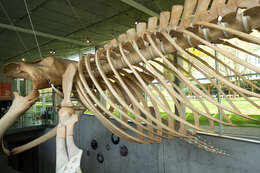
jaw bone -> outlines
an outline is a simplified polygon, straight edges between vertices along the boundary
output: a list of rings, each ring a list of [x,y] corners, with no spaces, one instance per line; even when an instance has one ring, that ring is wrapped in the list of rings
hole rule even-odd
[[[5,75],[5,76],[13,78],[22,78],[28,80],[32,80],[33,84],[33,89],[42,89],[50,87],[50,83],[56,86],[58,86],[62,85],[62,76],[64,73],[68,65],[76,62],[71,60],[52,58],[54,57],[48,57],[43,59],[42,59],[31,62],[12,62],[5,65],[3,70]]]
[[[20,96],[16,91],[14,94],[14,100],[10,109],[4,116],[4,117],[0,119],[0,139],[3,140],[3,137],[7,129],[13,125],[23,113],[27,111],[37,100],[39,94],[37,90],[50,87],[50,83],[56,86],[62,85],[62,77],[68,65],[76,62],[68,60],[62,59],[56,59],[52,57],[48,57],[43,59],[32,62],[15,62],[9,63],[5,65],[3,70],[4,74],[8,77],[15,78],[22,78],[28,80],[32,80],[33,86],[33,90],[28,96],[24,97]],[[40,137],[29,143],[15,148],[10,151],[2,144],[2,149],[6,155],[17,154],[27,150],[44,142],[56,135],[56,127],[50,131],[41,137]]]
[[[0,120],[0,140],[2,141],[3,139],[4,134],[8,128],[12,126],[19,118],[19,117],[23,115],[23,113],[27,111],[37,100],[39,95],[38,90],[33,90],[28,96],[24,97],[20,96],[17,92],[14,92],[14,99],[12,104],[9,110]],[[10,155],[11,154],[9,150],[4,147],[3,142],[2,143],[2,148],[4,152],[6,155]]]

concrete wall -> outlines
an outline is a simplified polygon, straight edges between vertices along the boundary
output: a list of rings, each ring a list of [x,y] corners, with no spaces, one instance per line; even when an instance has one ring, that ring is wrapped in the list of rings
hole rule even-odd
[[[121,140],[118,145],[114,145],[111,141],[111,132],[107,131],[101,123],[93,117],[89,117],[83,116],[75,128],[75,141],[78,146],[84,150],[81,165],[82,171],[85,173],[136,173],[134,172],[147,173],[210,173],[260,173],[260,145],[246,142],[242,142],[233,140],[206,136],[201,136],[204,138],[211,144],[232,154],[231,157],[222,156],[207,152],[185,142],[181,140],[177,139],[170,141],[165,141],[161,144],[146,145],[142,144],[131,143]],[[39,147],[40,173],[46,173],[55,172],[55,137]],[[127,147],[129,152],[127,157],[122,157],[120,154],[120,147],[124,145]],[[97,158],[96,159],[98,152],[104,155],[104,161],[102,164],[98,163]],[[97,151],[91,148],[91,140],[96,139],[98,143]],[[106,145],[110,145],[110,150],[106,151]]]

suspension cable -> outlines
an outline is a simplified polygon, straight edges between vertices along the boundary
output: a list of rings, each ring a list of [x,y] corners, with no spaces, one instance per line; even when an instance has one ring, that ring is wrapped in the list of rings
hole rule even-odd
[[[34,36],[35,40],[38,50],[40,56],[42,59],[42,55],[41,51],[38,41],[34,27],[30,14],[29,10],[28,9],[27,1],[25,0],[24,1],[24,2],[28,16],[30,23]]]
[[[20,34],[16,31],[18,30],[15,30],[15,32],[19,40],[23,47],[26,51],[29,56],[31,57],[31,53],[27,51],[29,50],[28,49]],[[9,22],[12,26],[16,26],[15,25],[12,21],[7,11],[1,1],[0,2],[0,6],[2,10],[7,18]]]

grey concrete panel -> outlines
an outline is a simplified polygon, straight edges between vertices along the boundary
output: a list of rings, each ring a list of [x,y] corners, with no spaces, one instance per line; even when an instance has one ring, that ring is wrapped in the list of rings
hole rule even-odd
[[[112,148],[113,149],[105,154],[108,164],[106,164],[106,173],[113,173],[117,172],[132,173],[134,169],[135,171],[136,172],[141,172],[145,170],[149,170],[150,173],[158,173],[159,163],[159,156],[158,158],[159,152],[158,147],[160,147],[156,144],[150,145],[139,144],[135,143],[131,143],[121,140],[119,144],[115,145],[110,141]],[[128,154],[125,158],[120,155],[120,150],[121,146],[126,146],[128,149]]]
[[[246,142],[242,142],[233,140],[220,138],[203,136],[209,143],[217,147],[226,151],[232,155],[229,157],[207,152],[185,142],[178,139],[171,141],[164,142],[165,150],[164,154],[166,159],[165,160],[165,172],[176,172],[180,173],[195,172],[206,172],[217,173],[230,172],[243,173],[247,172],[254,173],[260,172],[260,168],[258,160],[260,155],[260,145],[255,144]]]
[[[83,155],[81,163],[82,170],[87,170],[91,172],[101,173],[105,171],[105,162],[101,164],[97,162],[97,154],[100,153],[104,154],[105,149],[104,145],[105,146],[107,142],[107,137],[109,132],[104,128],[102,124],[93,117],[82,117],[75,127],[75,135],[74,137],[76,145],[83,149]],[[95,150],[91,148],[91,141],[95,139],[98,143],[98,148]],[[90,152],[90,156],[86,155],[88,150]]]
[[[147,145],[127,142],[121,139],[119,145],[115,145],[110,141],[111,133],[94,117],[83,116],[75,128],[75,141],[78,146],[84,150],[81,164],[82,172],[87,173],[132,173],[136,172],[141,173],[209,173],[227,173],[231,172],[240,173],[260,173],[260,145],[246,142],[244,142],[216,137],[202,136],[205,139],[211,144],[230,153],[230,157],[215,154],[207,152],[176,138],[170,141],[165,140],[162,144],[155,144]],[[55,138],[41,145],[39,149],[39,159],[44,163],[40,163],[42,169],[41,173],[48,173],[55,169]],[[122,157],[120,154],[120,147],[123,145],[127,146],[129,152],[127,157]],[[98,163],[96,157],[98,153],[103,153],[105,161],[102,164]],[[91,148],[91,140],[96,139],[99,145],[96,151]],[[105,147],[108,143],[110,145],[110,149],[108,152]],[[87,149],[90,153],[90,156],[87,155]],[[47,166],[50,168],[42,168]]]

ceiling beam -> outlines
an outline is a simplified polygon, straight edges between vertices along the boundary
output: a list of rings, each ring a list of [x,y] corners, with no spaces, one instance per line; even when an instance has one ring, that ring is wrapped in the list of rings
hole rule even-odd
[[[24,33],[28,34],[32,34],[32,35],[36,34],[37,36],[53,39],[69,43],[78,45],[83,46],[89,46],[89,44],[76,40],[70,39],[63,37],[50,34],[42,32],[37,31],[33,32],[32,30],[24,28],[11,25],[0,23],[0,28],[4,28],[10,30]]]
[[[120,1],[129,5],[139,10],[140,11],[141,11],[151,16],[154,16],[159,17],[159,14],[158,14],[150,9],[146,7],[141,4],[136,2],[133,0],[120,0]]]

